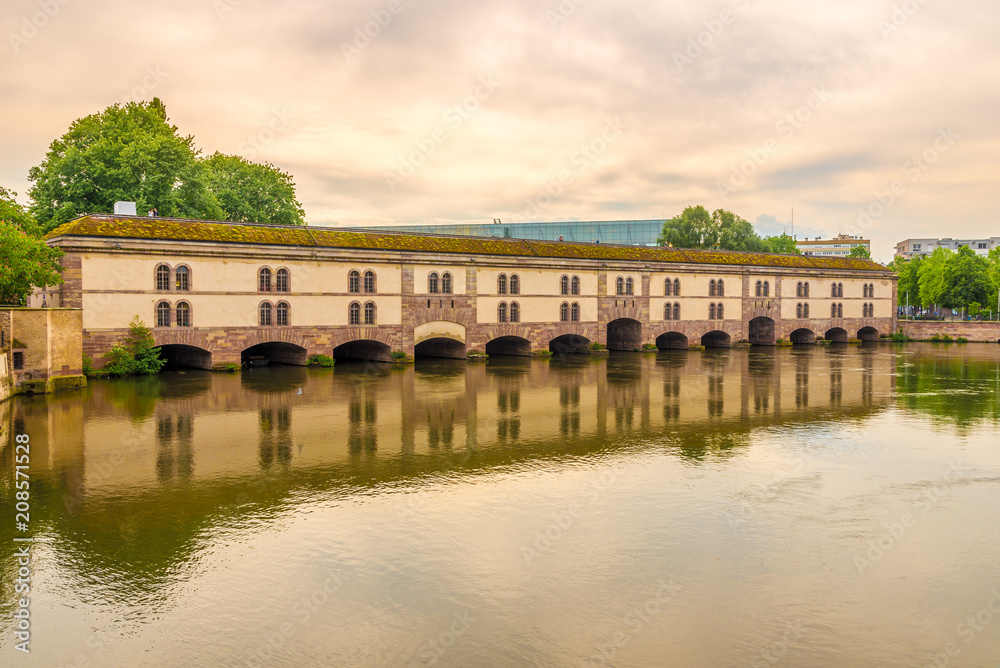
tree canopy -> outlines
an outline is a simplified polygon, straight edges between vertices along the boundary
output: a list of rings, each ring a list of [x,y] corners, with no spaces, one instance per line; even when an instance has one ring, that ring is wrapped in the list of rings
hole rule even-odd
[[[762,238],[755,231],[752,224],[731,211],[718,209],[710,213],[703,205],[685,207],[681,214],[665,222],[658,239],[659,245],[669,245],[681,248],[697,248],[731,250],[735,251],[801,254],[795,244],[794,238],[786,234]]]
[[[239,156],[222,154],[217,152],[203,161],[207,171],[207,186],[221,207],[226,220],[237,222],[253,222],[277,224],[304,224],[304,211],[296,199],[295,188],[291,175],[281,171],[269,163],[262,164],[251,162]]]
[[[763,237],[764,242],[768,248],[768,252],[782,254],[791,254],[802,255],[801,251],[797,247],[795,238],[783,232],[781,235]]]
[[[1000,249],[994,249],[987,257],[983,257],[967,246],[963,246],[957,252],[946,248],[937,248],[929,255],[908,260],[898,258],[890,265],[899,276],[898,291],[900,304],[906,304],[908,294],[910,306],[929,307],[935,305],[945,308],[958,309],[979,303],[989,310],[995,309],[1000,282]]]
[[[169,123],[165,107],[158,97],[149,102],[118,104],[75,121],[64,135],[52,142],[42,163],[29,171],[31,212],[45,233],[83,213],[112,212],[115,201],[135,201],[140,215],[155,207],[162,216],[222,220],[303,223],[304,212],[295,198],[295,188],[291,176],[270,165],[255,164],[238,157],[215,154],[207,159],[200,159],[193,137],[179,135],[177,127]]]
[[[871,259],[871,254],[869,249],[862,245],[853,245],[846,257],[858,259]]]
[[[59,250],[48,246],[39,236],[39,228],[33,217],[13,198],[17,194],[0,186],[0,303],[20,305],[25,303],[26,296],[33,288],[60,284],[62,268],[57,260],[64,254]]]

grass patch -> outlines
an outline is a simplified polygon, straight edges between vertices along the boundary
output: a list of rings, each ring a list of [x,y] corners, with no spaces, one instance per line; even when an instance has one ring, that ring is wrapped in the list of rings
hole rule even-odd
[[[335,361],[332,357],[322,354],[316,354],[308,357],[307,364],[310,366],[316,366],[324,368],[333,368]]]

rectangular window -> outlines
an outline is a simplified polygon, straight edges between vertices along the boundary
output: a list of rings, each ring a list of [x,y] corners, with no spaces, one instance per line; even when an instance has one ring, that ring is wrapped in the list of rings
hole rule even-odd
[[[23,352],[13,352],[13,364],[14,370],[23,370],[24,364]]]

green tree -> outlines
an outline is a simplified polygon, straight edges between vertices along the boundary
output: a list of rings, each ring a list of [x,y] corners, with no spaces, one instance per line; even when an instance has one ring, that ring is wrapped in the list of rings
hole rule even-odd
[[[14,225],[22,231],[32,236],[37,237],[41,235],[41,231],[33,216],[18,203],[15,198],[17,193],[0,186],[0,221],[5,221]]]
[[[220,205],[226,220],[237,222],[252,222],[305,225],[304,212],[296,197],[295,186],[291,175],[277,169],[274,165],[254,163],[238,156],[222,154],[218,152],[202,161],[207,171],[206,185]]]
[[[0,303],[19,305],[24,305],[26,297],[34,287],[54,286],[62,283],[62,268],[59,264],[59,259],[64,254],[58,249],[50,247],[41,239],[25,232],[17,223],[0,220]]]
[[[217,219],[224,217],[215,197],[205,184],[205,169],[197,157],[192,136],[180,137],[175,126],[169,124],[165,107],[157,97],[149,102],[115,105],[74,122],[63,136],[53,141],[42,163],[30,169],[32,212],[44,231],[49,231],[85,212],[111,212],[115,201],[135,201],[140,212],[156,207],[163,216]]]
[[[977,254],[969,246],[962,246],[958,251],[950,256],[945,268],[944,284],[946,287],[941,302],[945,307],[957,309],[962,308],[973,302],[987,303],[991,297],[992,287],[989,272],[989,261],[984,257]]]
[[[953,255],[952,251],[946,248],[938,247],[930,254],[925,256],[919,269],[918,280],[921,305],[926,308],[935,304],[944,306],[943,300],[948,288],[945,278],[945,269],[951,255]]]
[[[847,257],[851,258],[872,260],[872,257],[869,249],[862,245],[853,245],[850,250]]]
[[[152,332],[136,315],[130,324],[129,332],[105,355],[107,361],[103,369],[104,372],[117,376],[146,375],[156,375],[166,363],[160,356],[160,349],[156,345]]]
[[[920,268],[924,258],[916,257],[908,261],[903,258],[896,258],[889,266],[898,274],[898,300],[901,305],[906,305],[907,301],[912,306],[919,306],[922,302],[920,294],[919,275]]]
[[[765,252],[769,249],[754,230],[752,224],[730,211],[718,209],[710,214],[705,207],[699,205],[686,207],[681,214],[665,222],[657,240],[660,245],[669,245],[681,248],[696,248]]]
[[[801,251],[797,247],[795,239],[786,233],[782,233],[781,235],[769,236],[762,239],[768,248],[768,252],[783,254],[791,254],[802,255]]]

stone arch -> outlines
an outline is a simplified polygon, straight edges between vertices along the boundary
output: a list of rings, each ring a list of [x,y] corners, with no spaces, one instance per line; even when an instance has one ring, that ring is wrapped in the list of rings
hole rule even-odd
[[[707,348],[729,348],[731,345],[731,337],[728,333],[718,330],[715,330],[708,332],[701,337],[701,345]]]
[[[435,320],[422,323],[416,326],[413,334],[415,346],[416,345],[435,338],[439,338],[448,339],[462,344],[466,344],[466,326],[458,322],[442,320]]]
[[[505,356],[530,357],[531,353],[531,342],[524,337],[507,335],[495,338],[486,343],[485,352],[491,356]]]
[[[878,341],[879,337],[879,333],[878,330],[871,326],[867,326],[860,329],[857,334],[857,338],[862,341]]]
[[[752,319],[749,323],[749,333],[748,340],[751,345],[774,345],[776,341],[775,334],[775,320],[765,316],[760,316]]]
[[[637,320],[629,318],[619,318],[608,323],[607,328],[607,346],[609,350],[630,351],[641,347],[642,343],[642,324]]]
[[[159,345],[160,354],[167,362],[167,367],[185,367],[201,369],[212,369],[213,359],[212,352],[202,347],[181,343]]]
[[[571,333],[567,333],[555,337],[549,341],[549,349],[552,353],[561,354],[588,354],[590,351],[591,340],[581,334]]]
[[[800,328],[791,332],[788,339],[794,344],[815,344],[816,336],[812,330],[805,328]]]
[[[826,340],[838,343],[848,343],[849,337],[848,332],[842,328],[836,327],[827,331],[824,336]]]
[[[253,343],[247,342],[246,346],[241,352],[241,363],[250,366],[256,366],[274,364],[283,364],[299,366],[305,366],[307,362],[308,352],[306,347],[297,343],[274,339]]]
[[[441,336],[434,336],[424,339],[414,347],[414,357],[426,357],[460,359],[465,359],[467,355],[466,343],[462,340]]]
[[[687,349],[689,344],[687,336],[679,332],[667,332],[657,337],[656,342],[657,349]]]
[[[359,338],[345,341],[334,347],[331,355],[338,360],[358,360],[382,362],[392,362],[392,350],[389,344],[383,341],[372,338]]]

